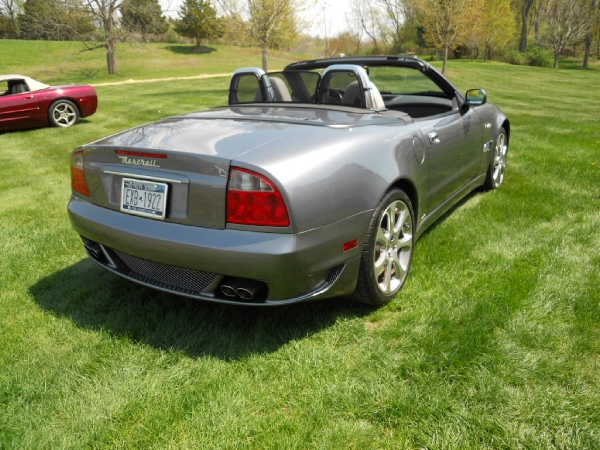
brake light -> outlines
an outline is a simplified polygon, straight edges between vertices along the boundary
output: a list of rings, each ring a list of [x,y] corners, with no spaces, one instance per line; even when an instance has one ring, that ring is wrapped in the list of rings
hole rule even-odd
[[[73,190],[79,193],[89,197],[90,195],[88,186],[83,167],[83,151],[77,151],[72,154],[71,163],[71,185]]]
[[[156,153],[143,152],[133,151],[119,150],[115,150],[115,154],[120,155],[131,156],[144,157],[148,157],[156,159],[166,159],[168,155],[164,154]]]
[[[285,227],[290,225],[290,220],[285,202],[280,192],[272,182],[265,177],[249,170],[234,168],[230,172],[227,195],[227,223],[263,226]]]

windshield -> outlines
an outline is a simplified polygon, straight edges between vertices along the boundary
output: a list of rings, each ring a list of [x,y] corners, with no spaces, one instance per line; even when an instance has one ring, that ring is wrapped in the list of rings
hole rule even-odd
[[[378,66],[369,68],[369,75],[371,82],[375,84],[379,90],[381,94],[400,94],[423,95],[446,97],[446,94],[428,77],[418,70],[408,67],[400,67]]]

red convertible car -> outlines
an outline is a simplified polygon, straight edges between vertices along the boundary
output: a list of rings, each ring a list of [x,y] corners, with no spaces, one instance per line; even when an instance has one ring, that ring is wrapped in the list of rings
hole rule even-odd
[[[22,75],[0,75],[0,131],[48,126],[67,127],[77,123],[80,118],[90,116],[97,110],[97,96],[93,87],[88,85],[76,85],[50,86]]]

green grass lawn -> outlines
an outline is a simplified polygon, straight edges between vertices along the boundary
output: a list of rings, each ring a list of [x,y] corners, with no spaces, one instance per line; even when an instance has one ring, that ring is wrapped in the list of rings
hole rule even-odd
[[[189,77],[201,74],[217,74],[230,73],[242,67],[261,67],[261,50],[255,47],[239,48],[208,44],[209,53],[195,53],[192,45],[161,43],[118,43],[117,48],[117,63],[120,75],[109,76],[107,72],[106,55],[104,48],[87,52],[81,42],[31,41],[0,39],[0,74],[17,73],[30,76],[48,84],[71,83],[94,83],[150,79],[161,77]],[[296,55],[279,51],[270,51],[269,70],[280,70],[286,65],[297,60]]]
[[[555,70],[451,60],[448,73],[461,89],[483,87],[513,122],[506,183],[498,191],[470,196],[418,241],[409,282],[395,301],[377,310],[338,299],[271,309],[257,309],[204,303],[142,288],[104,271],[86,258],[79,237],[71,230],[65,209],[70,195],[69,158],[72,148],[124,128],[170,115],[225,103],[229,77],[97,87],[100,103],[97,114],[68,129],[42,129],[0,134],[0,419],[0,449],[152,448],[157,449],[600,449],[600,127],[600,71]],[[120,59],[125,78],[155,78],[202,73],[203,67],[185,68],[199,61],[199,55],[179,54],[155,43],[143,70],[124,58]],[[14,53],[7,71],[5,57],[0,58],[1,71],[45,74],[58,81],[60,71],[54,66]],[[221,52],[242,61],[239,66],[261,64],[246,59],[247,49],[220,48],[207,56],[216,57],[207,73],[228,73],[235,68],[217,58]],[[70,62],[62,81],[77,82],[88,61]],[[72,44],[38,43],[60,53]],[[164,68],[153,59],[173,61]],[[0,41],[2,53],[11,42],[18,41]],[[109,80],[98,75],[93,82]]]

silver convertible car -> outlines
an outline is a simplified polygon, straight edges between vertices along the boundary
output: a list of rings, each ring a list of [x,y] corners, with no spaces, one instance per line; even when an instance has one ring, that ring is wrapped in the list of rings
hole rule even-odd
[[[77,148],[72,155],[72,195],[68,209],[73,228],[81,235],[87,254],[102,267],[127,279],[149,287],[202,300],[236,304],[277,305],[341,296],[372,305],[386,304],[396,296],[406,280],[417,238],[439,217],[476,188],[495,189],[503,183],[510,133],[509,119],[495,106],[488,103],[483,89],[470,89],[464,94],[428,63],[414,58],[397,56],[329,59],[292,63],[282,71],[265,73],[257,68],[240,69],[232,75],[227,106],[165,119],[139,126]]]

